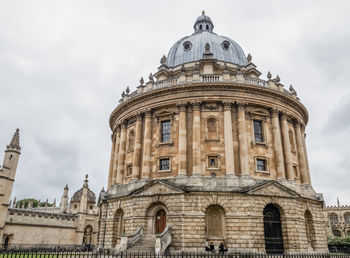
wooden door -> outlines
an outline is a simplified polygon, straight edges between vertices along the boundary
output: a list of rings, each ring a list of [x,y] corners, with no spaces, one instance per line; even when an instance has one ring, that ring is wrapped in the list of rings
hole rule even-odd
[[[156,213],[155,231],[156,234],[161,234],[164,230],[166,227],[166,212],[162,209]]]

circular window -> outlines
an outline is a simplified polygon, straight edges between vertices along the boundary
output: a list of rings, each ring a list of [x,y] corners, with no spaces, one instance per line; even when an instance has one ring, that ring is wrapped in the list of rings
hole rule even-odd
[[[225,40],[226,41],[223,41],[221,45],[224,50],[228,50],[230,45],[230,42],[229,42]]]
[[[192,45],[190,41],[187,41],[183,43],[184,51],[187,51],[191,49]]]

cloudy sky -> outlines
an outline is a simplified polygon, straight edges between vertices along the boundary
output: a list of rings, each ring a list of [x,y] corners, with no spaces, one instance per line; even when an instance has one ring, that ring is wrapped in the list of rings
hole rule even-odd
[[[255,63],[265,79],[267,71],[279,76],[286,86],[293,85],[302,101],[309,110],[310,118],[307,128],[307,145],[313,185],[316,191],[324,194],[327,204],[335,204],[338,195],[342,204],[350,204],[349,176],[350,172],[350,23],[349,1],[171,1],[87,1],[22,1],[13,0],[0,2],[0,148],[4,150],[18,126],[21,130],[21,141],[22,151],[12,197],[22,198],[29,197],[52,201],[61,197],[64,185],[68,182],[71,193],[81,187],[85,173],[89,174],[90,186],[96,194],[106,185],[111,142],[108,121],[110,113],[117,104],[122,91],[128,86],[134,91],[141,76],[147,77],[150,72],[155,72],[162,55],[167,53],[173,43],[182,37],[193,33],[193,23],[203,8],[214,23],[216,33],[230,37],[239,43],[247,54],[251,53]]]

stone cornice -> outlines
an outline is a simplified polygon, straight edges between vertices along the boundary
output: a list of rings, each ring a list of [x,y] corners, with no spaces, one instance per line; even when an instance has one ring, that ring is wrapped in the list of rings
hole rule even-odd
[[[282,92],[272,89],[259,86],[249,85],[241,83],[223,82],[215,82],[209,83],[197,82],[189,85],[179,85],[157,89],[140,94],[122,103],[115,108],[112,113],[109,120],[111,129],[112,128],[117,116],[118,116],[126,109],[138,103],[143,101],[148,100],[154,97],[163,96],[169,94],[176,94],[179,92],[188,92],[198,90],[199,92],[217,90],[231,90],[235,92],[242,92],[258,94],[264,95],[275,98],[288,104],[297,110],[301,115],[306,124],[308,120],[308,113],[304,105],[298,101]],[[240,96],[241,100],[245,100],[245,98]],[[130,114],[132,116],[136,114]]]

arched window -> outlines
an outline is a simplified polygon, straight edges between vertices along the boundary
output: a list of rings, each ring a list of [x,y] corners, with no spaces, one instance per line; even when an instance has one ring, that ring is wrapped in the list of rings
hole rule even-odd
[[[293,134],[292,130],[289,130],[289,139],[291,147],[291,151],[295,151],[294,152],[296,151],[295,147]]]
[[[215,117],[209,117],[207,120],[207,138],[210,139],[215,139],[219,138],[217,136],[217,129],[218,131],[217,125],[217,121]]]
[[[272,204],[268,204],[264,209],[263,214],[264,221],[264,225],[265,245],[266,251],[268,254],[273,253],[283,253],[284,250],[283,245],[283,239],[281,226],[281,222],[280,213],[276,206]]]
[[[305,223],[306,232],[309,246],[310,247],[313,249],[315,248],[315,233],[314,228],[312,215],[310,211],[308,210],[306,210],[304,215]]]
[[[350,224],[350,213],[346,213],[345,215],[344,213],[344,220],[346,224]]]
[[[202,25],[201,26],[200,24],[199,29],[202,30]]]
[[[124,228],[124,214],[122,209],[118,209],[115,214],[114,216],[113,225],[113,231],[112,242],[112,246],[113,248],[117,245],[121,235],[122,235]]]
[[[329,220],[331,224],[337,224],[338,222],[338,216],[335,214],[330,214],[329,216]]]
[[[334,229],[333,227],[332,232],[333,230],[333,235],[337,237],[341,237],[341,233],[338,229]]]
[[[225,211],[221,206],[217,205],[212,205],[207,208],[206,213],[206,229],[207,239],[210,240],[219,240],[223,241],[224,240],[225,218]]]
[[[206,25],[206,30],[209,30],[209,25]]]
[[[86,225],[84,229],[83,244],[86,245],[91,245],[92,243],[92,239],[93,229],[91,225]]]
[[[128,151],[132,151],[134,148],[135,136],[134,131],[132,131],[129,133],[128,142]]]

